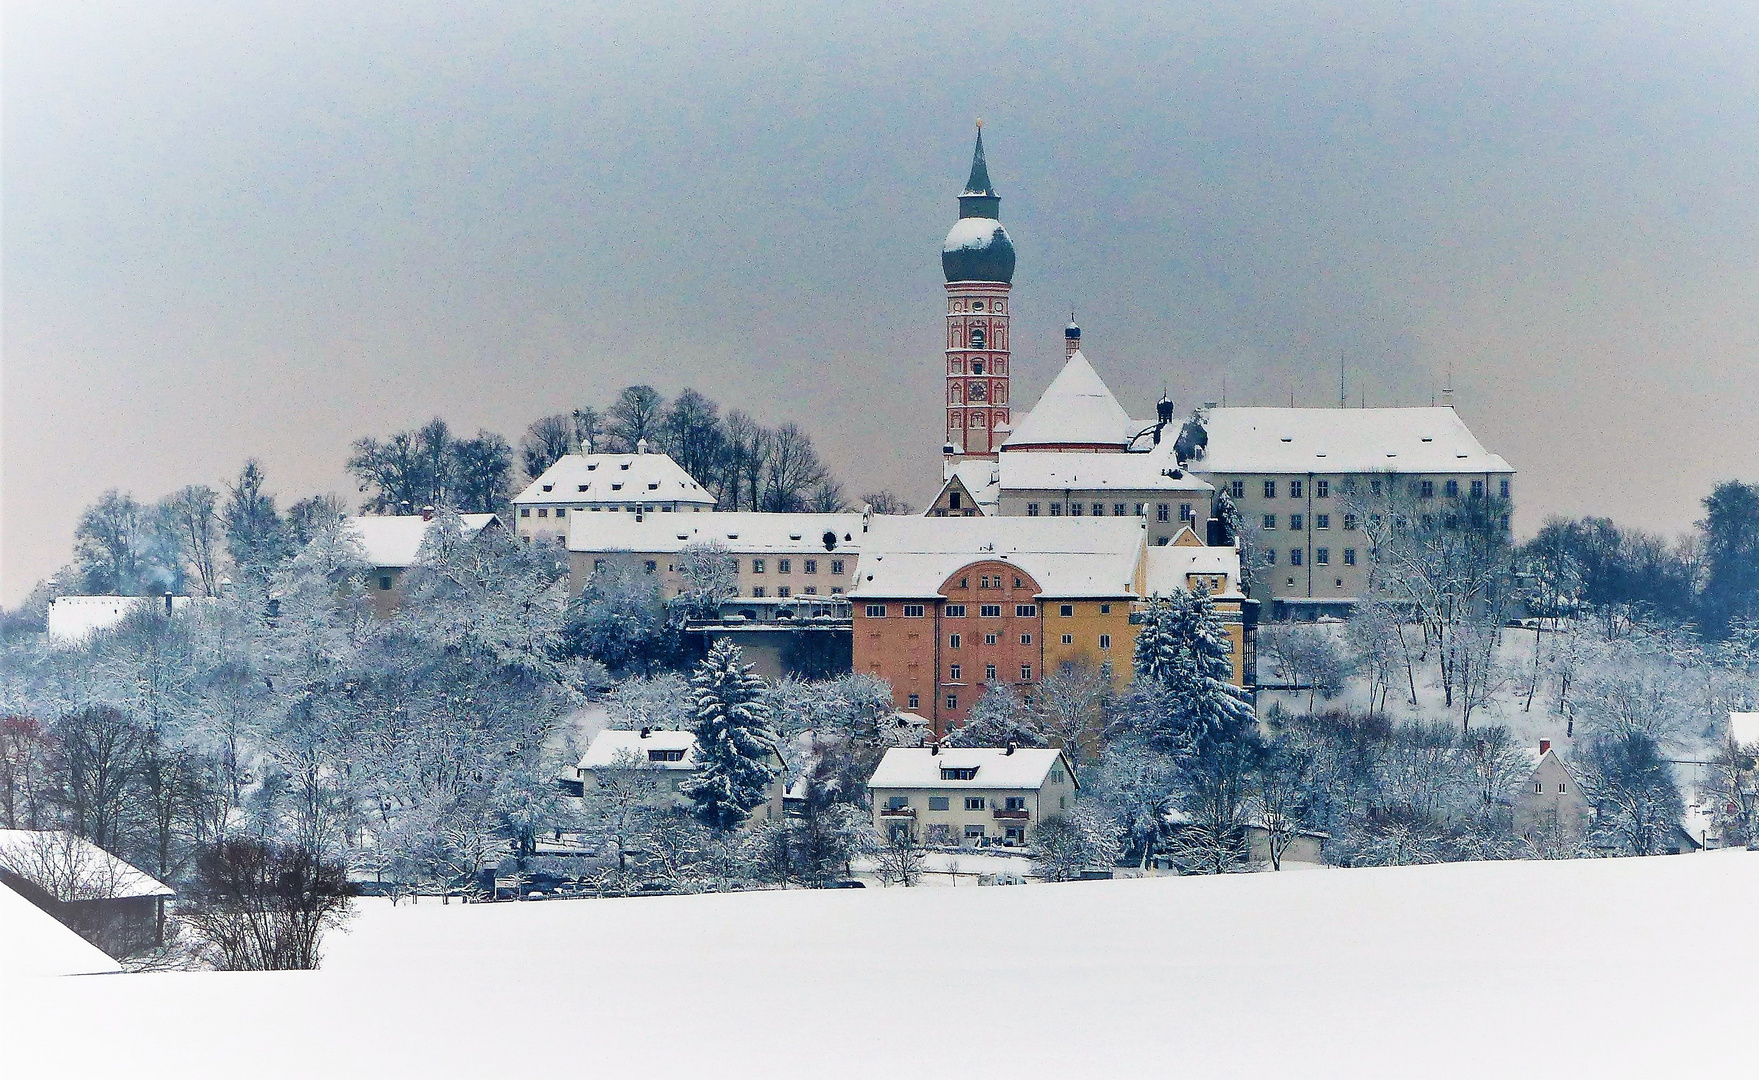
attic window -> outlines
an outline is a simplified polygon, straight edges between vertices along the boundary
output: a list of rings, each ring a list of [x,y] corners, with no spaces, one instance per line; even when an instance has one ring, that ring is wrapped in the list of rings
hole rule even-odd
[[[620,491],[624,485],[620,483],[613,483],[612,486],[613,491]]]
[[[740,537],[738,533],[728,533],[726,537],[730,540],[736,540]]]
[[[620,466],[620,470],[627,471],[630,467],[630,462],[623,462]]]
[[[663,762],[682,761],[684,756],[684,749],[649,749],[648,754],[648,761]]]
[[[789,536],[790,540],[794,541],[798,541],[802,539],[802,534],[798,533],[790,533]]]
[[[1464,453],[1455,454],[1457,459],[1465,459],[1469,456]]]
[[[1432,437],[1422,437],[1420,442],[1427,443],[1431,443],[1434,441]]]
[[[686,541],[688,538],[688,534],[680,533],[676,534],[676,538],[681,541]]]
[[[588,488],[588,485],[582,484],[577,486],[577,492],[586,492]]]
[[[942,780],[970,780],[974,779],[978,771],[977,767],[963,768],[956,768],[942,767],[940,771]]]
[[[659,482],[651,482],[647,485],[649,490],[656,490],[659,486]]]
[[[553,485],[542,485],[542,491],[549,492],[553,490]]]
[[[595,471],[598,466],[597,463],[590,463],[586,466],[588,471]]]
[[[1293,438],[1289,437],[1282,437],[1280,442],[1287,443],[1291,443]]]

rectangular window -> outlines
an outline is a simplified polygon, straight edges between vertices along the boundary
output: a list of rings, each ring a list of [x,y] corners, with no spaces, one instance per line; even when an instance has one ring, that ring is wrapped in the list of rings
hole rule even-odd
[[[1096,502],[1092,504],[1092,515],[1098,517],[1104,516],[1104,504]]]
[[[920,694],[912,693],[907,696],[907,708],[914,711],[920,708]]]
[[[962,680],[962,665],[956,663],[949,666],[949,681],[957,682]]]
[[[946,811],[950,809],[950,798],[946,796],[929,796],[929,811]]]
[[[1113,505],[1113,516],[1118,517],[1127,516],[1127,508],[1125,503],[1117,503]]]
[[[890,796],[887,800],[886,809],[893,811],[902,810],[908,806],[908,800],[906,796]]]
[[[604,570],[606,565],[606,560],[602,558],[594,559],[593,567],[595,573],[596,572]]]
[[[1356,515],[1352,513],[1345,513],[1343,520],[1343,529],[1352,531],[1358,529],[1358,519]]]
[[[520,517],[530,517],[530,508],[520,508]]]
[[[1557,786],[1557,790],[1559,794],[1567,793],[1567,783],[1560,782]]]
[[[1139,517],[1146,516],[1146,504],[1142,503],[1135,503],[1135,515]]]
[[[984,826],[980,824],[967,824],[964,828],[964,835],[967,840],[982,840],[985,836]]]
[[[1510,481],[1506,479],[1499,480],[1499,493],[1501,498],[1506,499],[1510,498]]]
[[[1066,645],[1073,645],[1073,634],[1065,634],[1061,636],[1061,644]]]
[[[1324,479],[1319,479],[1314,481],[1315,497],[1321,499],[1329,498],[1329,481]]]
[[[908,618],[920,618],[925,616],[925,606],[918,604],[903,604],[902,616]]]
[[[882,618],[886,617],[886,605],[882,604],[868,604],[866,607],[866,616],[870,618]]]
[[[1476,499],[1485,497],[1485,488],[1484,481],[1480,480],[1472,480],[1470,483],[1470,492],[1472,497]]]
[[[949,710],[957,710],[958,706],[958,698],[956,694],[948,694],[945,698],[945,707]]]
[[[755,574],[761,574],[766,572],[764,559],[758,559],[754,558],[752,561],[752,572]]]
[[[839,586],[832,586],[829,592],[833,595],[837,595],[842,594],[844,590]]]
[[[1457,499],[1459,496],[1459,482],[1455,479],[1448,479],[1444,485],[1444,492],[1446,497],[1452,499]]]
[[[1024,645],[1028,645],[1032,644],[1032,635],[1029,633],[1024,633],[1020,635],[1020,644]]]
[[[656,749],[648,751],[648,760],[660,762],[683,761],[684,753],[683,749]]]
[[[1289,528],[1293,531],[1300,531],[1304,525],[1304,516],[1301,514],[1291,514],[1289,521]]]
[[[1303,496],[1303,482],[1297,479],[1289,481],[1289,497],[1292,499],[1301,499]]]
[[[1275,530],[1277,526],[1277,516],[1273,514],[1266,514],[1262,516],[1262,528],[1266,530]]]
[[[1343,561],[1345,566],[1352,566],[1356,565],[1356,549],[1352,548],[1347,548],[1343,550]]]
[[[1535,781],[1534,786],[1534,794],[1543,794],[1543,786],[1542,782]]]
[[[1064,604],[1059,606],[1059,615],[1062,617],[1072,617],[1074,614],[1074,608],[1072,604]]]
[[[1068,512],[1069,516],[1074,517],[1081,516],[1083,511],[1084,503],[1071,501],[1068,506]]]
[[[960,649],[962,646],[962,635],[958,634],[951,634],[949,637],[949,649]]]
[[[1275,499],[1277,496],[1277,485],[1275,480],[1265,480],[1262,487],[1264,499]]]
[[[1036,502],[1028,502],[1026,508],[1026,513],[1028,517],[1036,517],[1040,516],[1040,504]]]
[[[1001,605],[980,605],[980,617],[993,618],[997,618],[1001,617]]]
[[[791,559],[778,559],[778,572],[784,574],[791,573]]]
[[[995,681],[997,676],[997,669],[995,664],[986,664],[985,673],[985,677],[986,681],[991,682]]]
[[[1232,498],[1239,499],[1244,497],[1245,483],[1243,480],[1233,480],[1230,484],[1230,494]]]
[[[1020,679],[1023,681],[1030,681],[1032,677],[1032,667],[1028,664],[1022,664],[1020,670]]]
[[[975,796],[965,798],[965,809],[968,811],[980,811],[986,809],[986,801],[985,797]]]
[[[539,508],[537,516],[541,518],[546,518],[549,516],[549,512],[547,508]]]
[[[1179,520],[1183,523],[1189,523],[1195,520],[1193,505],[1189,503],[1180,503]]]
[[[844,574],[844,560],[839,559],[835,559],[831,561],[830,573],[834,575],[840,575]]]
[[[998,644],[998,636],[995,632],[984,633],[984,645],[991,646]]]
[[[1330,563],[1330,553],[1329,548],[1323,547],[1315,548],[1315,559],[1316,565],[1323,566],[1328,566]]]
[[[1382,493],[1382,481],[1378,480],[1370,480],[1370,490],[1372,496],[1379,497]]]
[[[810,575],[816,575],[818,571],[818,567],[817,560],[813,559],[808,559],[804,561],[804,573]]]
[[[803,590],[804,595],[818,595],[818,590],[816,586],[806,586]]]
[[[960,618],[965,617],[965,604],[947,604],[944,609],[944,613],[945,617],[954,618]]]
[[[1423,480],[1419,482],[1419,497],[1425,499],[1433,498],[1435,493],[1434,482],[1431,480]]]
[[[1303,563],[1303,552],[1301,548],[1290,549],[1289,558],[1289,562],[1291,566],[1300,567]]]
[[[1328,530],[1330,527],[1330,514],[1316,514],[1314,517],[1314,528],[1321,530]]]
[[[1037,613],[1037,606],[1034,604],[1021,604],[1016,606],[1016,617],[1036,617]]]
[[[777,587],[777,596],[780,598],[787,598],[791,596],[791,586],[785,585]]]
[[[1053,518],[1061,516],[1061,504],[1057,502],[1051,502],[1049,508],[1050,512],[1049,516],[1053,517]]]
[[[1170,504],[1162,503],[1157,505],[1156,510],[1156,520],[1159,522],[1168,522],[1170,519]]]
[[[1275,566],[1277,559],[1275,549],[1265,549],[1264,556],[1266,565]]]
[[[1102,650],[1109,650],[1111,647],[1111,636],[1108,634],[1101,634],[1099,637],[1099,648]]]
[[[644,564],[644,572],[651,575],[657,571],[657,561],[653,560],[646,560]]]
[[[386,575],[379,578],[379,589],[382,591],[389,591],[392,586],[392,580],[390,576]]]
[[[754,598],[762,598],[767,594],[764,586],[754,586],[751,591]]]

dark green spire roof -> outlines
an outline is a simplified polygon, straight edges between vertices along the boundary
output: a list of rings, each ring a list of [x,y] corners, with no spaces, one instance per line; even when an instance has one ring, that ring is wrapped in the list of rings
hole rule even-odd
[[[982,125],[979,121],[973,160],[969,178],[959,198],[961,218],[997,218],[999,214],[999,197],[994,189],[988,173],[982,140]]]

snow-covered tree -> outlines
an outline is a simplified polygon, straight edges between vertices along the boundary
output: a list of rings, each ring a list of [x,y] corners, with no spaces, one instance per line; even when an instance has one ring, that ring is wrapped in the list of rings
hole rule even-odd
[[[1087,870],[1111,870],[1122,848],[1118,839],[1119,827],[1117,821],[1099,807],[1087,800],[1078,800],[1075,807],[1039,823],[1031,833],[1032,863],[1034,870],[1045,882],[1075,881]]]
[[[1018,694],[1010,684],[998,681],[987,684],[984,693],[974,705],[965,723],[949,731],[944,744],[957,747],[1004,747],[1010,744],[1026,747],[1041,747],[1046,745],[1046,740],[1031,709],[1022,702]]]
[[[1090,761],[1097,752],[1103,725],[1105,708],[1112,695],[1112,681],[1103,669],[1091,663],[1079,662],[1064,665],[1044,678],[1037,687],[1032,707],[1038,726],[1049,742],[1061,747],[1076,764]]]
[[[603,695],[610,728],[624,730],[650,729],[659,730],[686,730],[694,724],[694,693],[688,680],[674,672],[661,672],[649,678],[635,676],[618,681]]]
[[[1196,740],[1215,737],[1253,721],[1254,713],[1248,694],[1232,683],[1231,642],[1208,594],[1201,589],[1151,601],[1144,613],[1134,652],[1134,671],[1141,694],[1133,722],[1146,736],[1162,741],[1167,750],[1189,750]]]
[[[743,660],[741,650],[725,638],[714,645],[691,681],[695,690],[697,758],[701,768],[682,788],[682,794],[692,802],[697,817],[712,828],[724,830],[736,827],[769,798],[769,788],[776,775],[774,763],[778,740],[770,724],[769,710],[763,700],[764,682]]]

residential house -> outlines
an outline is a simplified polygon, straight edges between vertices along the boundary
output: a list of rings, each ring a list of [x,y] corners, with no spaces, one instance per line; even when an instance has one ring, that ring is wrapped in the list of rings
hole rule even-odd
[[[165,903],[176,895],[170,887],[92,843],[67,831],[0,830],[0,882],[107,952],[117,956],[163,943]]]
[[[928,748],[889,748],[868,783],[876,827],[883,837],[905,836],[917,842],[935,845],[1027,845],[1033,825],[1056,817],[1073,806],[1079,787],[1072,765],[1061,750],[1029,748]]]
[[[97,631],[115,628],[132,612],[151,606],[161,606],[167,615],[184,608],[193,602],[191,597],[166,594],[162,596],[122,596],[100,595],[60,596],[52,600],[47,615],[47,634],[51,644],[74,645],[84,641]]]
[[[420,549],[430,530],[446,519],[437,516],[432,508],[426,508],[418,515],[363,515],[346,518],[345,524],[360,548],[369,568],[368,577],[369,599],[376,614],[385,618],[402,606],[404,596],[400,584],[405,573],[416,563]],[[497,516],[484,513],[457,515],[467,536],[478,536],[504,527]]]
[[[1556,752],[1550,740],[1541,740],[1533,757],[1533,767],[1514,803],[1514,823],[1517,834],[1530,837],[1553,836],[1573,841],[1582,838],[1591,822],[1593,809],[1567,761]]]
[[[596,734],[574,770],[580,794],[590,802],[595,792],[614,779],[622,782],[641,781],[651,784],[652,796],[658,803],[684,804],[683,786],[701,770],[696,738],[691,731],[646,729],[607,729]],[[771,759],[775,774],[767,801],[752,812],[751,823],[781,820],[784,812],[785,766],[778,754]]]
[[[665,453],[649,453],[643,440],[634,454],[570,454],[562,456],[513,499],[516,535],[527,538],[548,537],[560,539],[568,533],[568,513],[644,515],[712,512],[717,504],[714,497]]]

